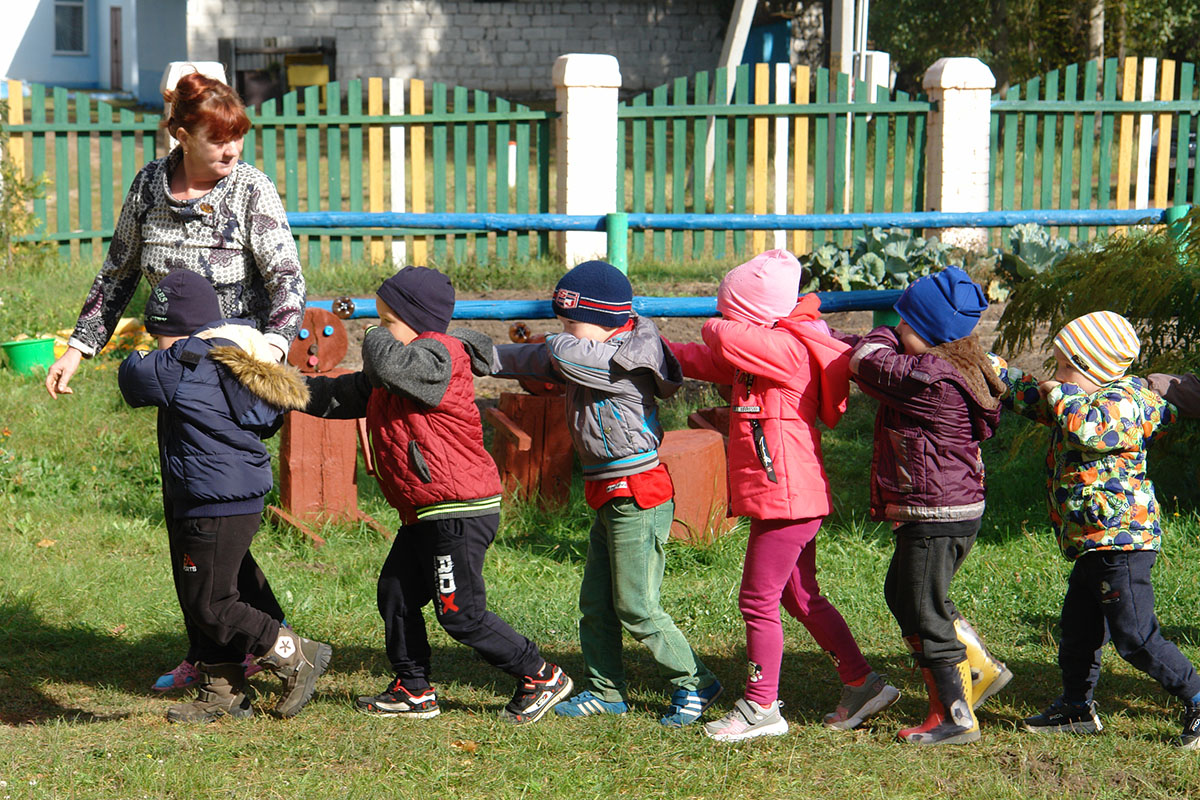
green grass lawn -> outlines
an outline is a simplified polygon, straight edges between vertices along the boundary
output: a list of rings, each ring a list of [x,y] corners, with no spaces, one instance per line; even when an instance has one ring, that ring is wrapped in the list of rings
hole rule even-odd
[[[669,694],[645,651],[630,640],[627,652],[636,709],[625,718],[558,719],[516,729],[498,718],[513,684],[443,634],[429,615],[443,715],[430,721],[376,720],[354,712],[354,695],[379,691],[389,677],[375,605],[375,577],[389,546],[368,528],[327,528],[328,545],[316,551],[292,529],[264,527],[254,548],[296,630],[334,644],[334,661],[313,702],[293,721],[264,716],[197,727],[168,726],[163,715],[171,701],[148,690],[153,677],[178,663],[186,644],[171,582],[161,510],[153,412],[125,408],[115,386],[115,357],[87,363],[74,381],[75,395],[51,402],[37,381],[0,368],[0,798],[232,798],[801,797],[1156,798],[1196,796],[1200,789],[1200,754],[1175,751],[1168,742],[1178,731],[1178,703],[1109,650],[1097,697],[1107,730],[1096,737],[1036,736],[1017,731],[1017,723],[1057,695],[1056,626],[1067,570],[1046,527],[1042,496],[1043,433],[1011,418],[988,446],[989,507],[978,542],[955,583],[952,596],[1017,677],[979,716],[984,738],[979,744],[929,750],[895,744],[895,730],[923,719],[925,698],[881,595],[891,548],[891,533],[865,516],[873,407],[859,394],[842,424],[825,438],[826,463],[835,488],[836,509],[817,541],[823,587],[844,614],[873,665],[903,690],[900,702],[861,731],[833,733],[819,723],[840,696],[835,670],[798,623],[788,619],[781,694],[792,729],[787,736],[729,746],[707,740],[698,729],[664,730],[655,721]],[[486,570],[491,606],[575,676],[581,675],[576,606],[589,514],[578,487],[567,510],[555,514],[508,506]],[[736,602],[745,526],[707,547],[671,544],[664,604],[727,687],[722,713],[739,695],[745,672],[744,637]],[[1194,460],[1168,442],[1151,458],[1166,516],[1166,549],[1155,571],[1159,615],[1167,636],[1200,661],[1200,534]],[[0,275],[0,337],[70,326],[95,269],[49,263]],[[360,476],[360,504],[380,520],[395,521],[370,477]],[[253,678],[263,708],[274,703],[275,678]],[[367,291],[374,283],[347,276],[346,290]]]

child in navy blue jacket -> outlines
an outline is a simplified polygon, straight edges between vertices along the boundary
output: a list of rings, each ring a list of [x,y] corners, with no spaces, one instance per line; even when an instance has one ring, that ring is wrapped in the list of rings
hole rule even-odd
[[[241,599],[237,576],[247,561],[254,563],[248,549],[259,526],[265,495],[273,484],[269,455],[261,441],[279,429],[284,411],[305,406],[309,394],[297,370],[277,362],[263,335],[247,321],[221,319],[217,296],[209,280],[196,273],[182,269],[168,274],[152,291],[146,307],[145,328],[158,339],[158,351],[132,353],[120,366],[118,377],[121,392],[129,405],[158,407],[158,436],[170,553],[178,597],[193,636],[199,691],[196,701],[171,706],[166,715],[171,722],[207,722],[222,716],[249,717],[254,713],[245,691],[244,654],[249,653],[285,682],[275,713],[283,717],[295,716],[308,701],[331,656],[331,646],[299,637],[272,615]]]

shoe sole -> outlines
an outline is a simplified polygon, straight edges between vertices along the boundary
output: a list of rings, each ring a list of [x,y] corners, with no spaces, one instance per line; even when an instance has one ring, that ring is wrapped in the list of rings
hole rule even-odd
[[[738,734],[730,734],[712,733],[705,729],[705,736],[719,742],[733,743],[766,736],[780,736],[786,734],[789,728],[785,719],[781,719],[777,722],[751,728]]]
[[[1037,734],[1044,733],[1064,733],[1095,734],[1100,733],[1103,729],[1102,723],[1098,721],[1088,722],[1071,723],[1062,725],[1042,726],[1032,726],[1027,723],[1023,723],[1023,729],[1028,732]]]
[[[1000,674],[993,680],[979,697],[974,700],[973,705],[973,710],[977,710],[983,703],[1006,687],[1013,677],[1013,673],[1005,666]]]
[[[165,715],[168,722],[174,724],[208,724],[227,716],[237,719],[250,719],[256,714],[251,706],[245,709],[237,708],[229,710],[218,710],[200,718],[180,718],[172,715],[169,709]]]
[[[313,668],[306,677],[297,699],[295,699],[296,688],[277,704],[274,710],[276,716],[286,719],[296,716],[307,704],[315,693],[315,683],[327,669],[332,657],[332,646],[321,642],[313,661]]]
[[[572,679],[564,673],[565,683],[560,690],[551,696],[537,712],[524,718],[520,718],[510,712],[505,712],[506,718],[515,725],[525,725],[535,723],[544,717],[549,710],[560,702],[568,697],[573,690],[574,686]]]
[[[922,738],[930,734],[914,734],[908,737],[897,736],[898,741],[908,744],[923,746],[931,746],[961,744],[966,744],[979,741],[981,737],[980,731],[977,727],[965,732],[937,740],[927,740]]]
[[[894,704],[900,697],[899,689],[887,684],[882,691],[861,707],[856,715],[847,719],[830,723],[826,722],[827,727],[838,730],[851,730],[857,727],[871,717]]]
[[[440,708],[422,711],[389,711],[382,709],[377,706],[364,706],[360,705],[356,707],[359,712],[371,717],[388,718],[404,718],[421,720],[434,718],[441,713]]]

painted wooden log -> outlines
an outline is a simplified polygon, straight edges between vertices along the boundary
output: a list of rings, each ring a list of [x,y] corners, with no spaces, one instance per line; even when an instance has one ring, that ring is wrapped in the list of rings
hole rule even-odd
[[[724,437],[717,431],[709,429],[667,431],[659,450],[660,461],[665,464],[671,476],[675,491],[675,518],[671,533],[673,537],[698,543],[709,542],[728,531],[736,524],[736,520],[727,516],[728,502],[727,475]]]
[[[572,475],[573,449],[566,423],[564,396],[538,396],[503,392],[495,409],[489,409],[485,415],[496,431],[492,453],[498,467],[506,495],[523,499],[537,498],[544,503],[561,505],[568,499]]]

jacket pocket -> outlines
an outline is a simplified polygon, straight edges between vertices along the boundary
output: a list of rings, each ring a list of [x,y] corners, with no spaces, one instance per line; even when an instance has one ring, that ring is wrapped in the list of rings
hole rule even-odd
[[[413,439],[408,446],[408,454],[411,468],[421,481],[427,484],[432,483],[432,476],[430,470],[422,452],[417,442]]]
[[[891,450],[891,463],[888,465],[886,458],[882,459],[877,477],[882,488],[895,492],[908,493],[925,489],[924,478],[926,473],[925,456],[925,440],[919,435],[914,435],[888,428],[884,428]]]

